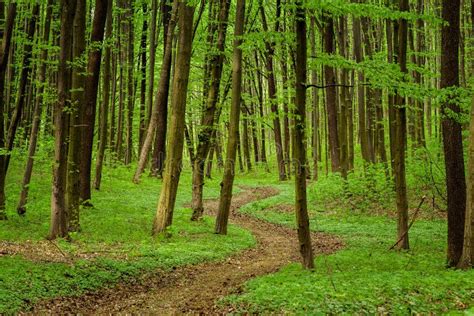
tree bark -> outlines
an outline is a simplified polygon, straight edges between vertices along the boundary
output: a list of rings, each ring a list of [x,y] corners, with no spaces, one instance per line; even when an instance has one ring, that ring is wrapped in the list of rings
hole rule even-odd
[[[59,66],[58,67],[58,99],[54,109],[54,117],[55,127],[54,131],[55,141],[55,149],[53,171],[53,177],[51,207],[51,222],[49,236],[50,240],[59,237],[66,237],[68,234],[68,217],[65,200],[67,168],[67,152],[68,116],[65,109],[70,101],[71,73],[71,69],[70,65],[72,52],[73,24],[77,0],[61,0],[60,5],[61,18]]]
[[[174,74],[173,83],[172,114],[169,129],[169,143],[174,145],[170,149],[165,162],[166,168],[164,172],[162,189],[161,190],[156,214],[153,225],[152,234],[155,235],[165,230],[172,222],[173,213],[181,169],[184,140],[184,131],[187,89],[189,77],[192,43],[194,7],[187,1],[179,0],[179,18],[178,22],[180,31],[177,50],[179,51],[176,62],[176,69]]]
[[[460,0],[442,0],[442,18],[449,23],[442,26],[441,83],[441,89],[445,89],[446,93],[446,103],[442,104],[442,129],[445,161],[448,209],[448,241],[447,264],[452,267],[458,264],[462,253],[464,233],[465,214],[466,204],[466,188],[463,153],[462,132],[462,127],[453,114],[460,113],[459,105],[455,102],[457,94],[456,89],[459,85],[459,65],[460,9]]]
[[[325,83],[328,87],[326,89],[326,103],[328,119],[328,130],[329,146],[331,161],[331,168],[332,172],[341,172],[340,153],[340,146],[339,139],[337,106],[336,83],[336,78],[334,69],[332,66],[324,65]],[[333,18],[329,16],[325,16],[324,37],[324,47],[326,54],[331,55],[335,53],[334,44],[334,25]]]
[[[163,121],[162,114],[163,108],[162,106],[164,103],[167,110],[167,104],[171,71],[172,51],[174,31],[177,19],[178,9],[178,1],[175,1],[172,10],[172,16],[168,27],[167,42],[165,46],[165,51],[161,68],[159,85],[154,100],[155,103],[152,110],[152,114],[139,158],[139,161],[133,179],[133,183],[139,183],[141,175],[145,168],[149,152],[150,152],[156,129],[163,128]]]
[[[39,134],[43,104],[43,96],[44,88],[47,82],[46,75],[47,66],[46,62],[48,58],[48,48],[42,48],[40,56],[40,62],[38,76],[38,86],[33,113],[33,121],[31,129],[28,150],[28,157],[23,178],[19,202],[17,208],[17,213],[23,216],[26,212],[26,207],[29,190],[29,186],[31,178]],[[49,42],[51,23],[51,18],[53,6],[53,0],[48,0],[46,7],[46,13],[44,22],[42,43],[47,46]]]
[[[267,72],[268,86],[268,95],[273,118],[273,129],[278,168],[280,181],[286,180],[286,171],[283,153],[283,148],[281,132],[281,127],[278,108],[276,84],[273,61],[274,53],[274,42],[265,39],[265,50],[266,62],[265,64]],[[268,32],[268,28],[264,8],[261,2],[259,7],[264,32]],[[277,0],[277,11],[276,16],[275,31],[278,32],[279,28],[278,22],[279,20],[281,7],[280,6],[280,0]]]
[[[103,165],[107,143],[107,129],[108,113],[110,105],[115,106],[114,100],[115,94],[112,92],[112,102],[111,102],[110,88],[111,78],[115,79],[111,75],[111,59],[112,51],[111,47],[112,43],[107,42],[105,47],[103,83],[103,98],[100,109],[101,113],[99,123],[99,144],[97,152],[96,165],[94,184],[94,188],[98,190],[100,189]],[[112,5],[112,1],[109,1],[107,8],[106,19],[106,33],[105,35],[106,41],[110,41],[112,38],[113,24]]]
[[[5,131],[5,121],[4,116],[5,110],[5,81],[7,66],[8,63],[12,36],[17,10],[16,12],[17,7],[16,3],[10,3],[8,7],[8,11],[5,24],[5,27],[3,31],[3,37],[1,45],[0,58],[0,114],[2,115],[0,118],[0,149],[7,150],[5,147],[6,143],[4,129]],[[7,216],[5,210],[5,189],[6,167],[6,162],[7,154],[3,153],[0,153],[0,220],[6,220]]]
[[[161,177],[164,167],[166,155],[166,136],[168,124],[168,102],[170,79],[169,81],[171,70],[171,60],[168,64],[163,63],[162,68],[166,66],[168,80],[163,82],[164,86],[162,91],[163,95],[157,104],[157,109],[158,113],[157,120],[157,125],[153,152],[151,164],[151,175]],[[164,29],[164,47],[165,55],[169,43],[171,44],[173,39],[169,42],[168,41],[169,28],[171,24],[169,12],[170,12],[170,8],[166,1],[162,1],[162,17]],[[163,71],[162,69],[161,75],[163,75]],[[161,84],[161,76],[160,78],[160,86]]]
[[[237,0],[236,16],[234,34],[234,38],[232,66],[232,93],[229,132],[229,137],[227,145],[227,155],[225,163],[223,179],[221,183],[221,188],[218,211],[215,228],[215,233],[226,235],[229,214],[232,197],[232,191],[235,172],[236,151],[237,149],[240,111],[242,82],[242,51],[241,47],[242,41],[242,36],[244,33],[245,7],[245,0]]]
[[[396,139],[390,140],[395,142],[392,155],[394,158],[394,171],[397,211],[398,215],[397,230],[397,249],[409,249],[408,222],[408,207],[406,179],[405,155],[407,140],[407,131],[406,106],[405,97],[398,92],[396,99],[396,107],[395,111],[396,121],[395,127],[396,131],[395,133]],[[408,23],[406,19],[400,19],[399,23],[397,43],[398,41],[398,63],[402,72],[407,74],[407,49]],[[408,0],[400,0],[399,6],[401,11],[409,11]]]
[[[192,220],[198,220],[202,215],[204,209],[202,198],[203,194],[205,161],[210,149],[212,134],[213,134],[220,88],[223,67],[225,44],[230,4],[230,0],[220,0],[220,8],[217,25],[217,38],[216,45],[217,53],[212,54],[209,61],[210,73],[210,80],[209,89],[207,92],[207,99],[202,113],[200,130],[198,134],[198,143],[193,162],[192,189],[193,187],[192,200],[192,207],[193,211]]]
[[[306,89],[307,71],[306,67],[307,59],[306,17],[305,11],[301,0],[296,2],[295,23],[296,47],[296,52],[295,73],[296,77],[295,88],[294,133],[293,156],[293,160],[295,172],[295,210],[296,214],[299,249],[302,256],[302,264],[305,269],[314,269],[314,261],[311,240],[311,236],[309,224],[309,219],[307,207],[306,184],[306,167],[307,163],[306,158],[305,138],[306,112]]]
[[[68,151],[67,184],[66,201],[69,224],[68,225],[69,231],[74,232],[80,230],[79,214],[80,210],[81,179],[83,175],[80,169],[80,165],[82,160],[83,140],[81,137],[84,112],[84,107],[85,93],[84,89],[85,81],[83,61],[86,44],[85,32],[86,28],[86,0],[77,0],[73,34],[73,57],[71,92],[71,105],[70,118]]]

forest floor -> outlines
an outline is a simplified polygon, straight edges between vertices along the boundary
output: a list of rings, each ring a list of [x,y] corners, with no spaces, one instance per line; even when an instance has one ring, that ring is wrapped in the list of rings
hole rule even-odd
[[[252,232],[258,241],[256,247],[236,254],[222,261],[192,265],[177,268],[170,272],[157,272],[136,283],[123,283],[111,288],[79,296],[55,299],[38,303],[32,311],[34,313],[78,313],[82,314],[119,312],[132,313],[170,314],[183,313],[224,313],[231,312],[233,307],[218,304],[219,300],[231,294],[236,294],[242,291],[242,285],[251,278],[276,272],[282,267],[299,260],[296,231],[284,226],[257,219],[249,215],[240,213],[239,209],[244,205],[270,197],[278,194],[278,190],[270,187],[261,187],[257,188],[241,187],[242,191],[233,197],[232,203],[230,221]],[[319,232],[312,234],[313,246],[316,254],[330,254],[340,249],[343,245],[340,239],[333,235]],[[205,200],[205,207],[207,215],[215,215],[218,205],[218,200],[214,199]]]

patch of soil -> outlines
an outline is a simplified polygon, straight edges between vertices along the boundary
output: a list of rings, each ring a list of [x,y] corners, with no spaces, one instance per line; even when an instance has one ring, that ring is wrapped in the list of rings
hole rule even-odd
[[[31,261],[38,262],[46,262],[67,263],[71,262],[71,257],[65,253],[52,241],[42,240],[44,241],[27,241],[19,243],[18,242],[0,241],[0,257],[5,256],[14,256],[18,255],[23,257]]]
[[[215,305],[218,300],[230,294],[241,292],[243,284],[249,279],[278,271],[282,267],[288,264],[299,260],[297,236],[295,231],[282,226],[269,223],[238,212],[238,208],[248,203],[278,194],[276,189],[268,187],[248,188],[233,197],[231,209],[230,222],[250,230],[256,238],[258,243],[255,248],[243,251],[219,262],[214,262],[176,268],[170,272],[158,271],[128,283],[123,283],[108,289],[75,297],[61,298],[37,304],[31,312],[36,313],[61,313],[88,314],[92,313],[107,314],[111,313],[156,314],[179,314],[186,313],[195,314],[210,313],[215,314],[230,312],[232,308]],[[315,255],[333,253],[344,245],[336,236],[321,233],[313,233],[312,238]],[[218,204],[218,200],[205,200],[206,214],[211,215],[215,214]]]

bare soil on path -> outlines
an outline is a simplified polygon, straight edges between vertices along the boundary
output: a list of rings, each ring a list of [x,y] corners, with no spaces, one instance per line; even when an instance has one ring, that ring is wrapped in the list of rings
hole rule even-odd
[[[275,272],[285,265],[299,260],[297,238],[295,230],[266,222],[238,212],[239,208],[248,203],[270,197],[278,194],[278,190],[270,187],[245,188],[233,197],[230,218],[230,223],[240,226],[251,231],[257,241],[256,247],[238,253],[222,261],[179,267],[170,272],[159,271],[149,274],[131,282],[119,284],[111,288],[75,297],[59,298],[37,304],[31,312],[38,313],[108,314],[113,313],[152,314],[166,315],[175,314],[224,314],[232,311],[231,307],[217,304],[220,299],[230,294],[241,292],[243,284],[251,278]],[[322,233],[313,233],[312,238],[315,255],[332,253],[344,245],[337,237]],[[206,213],[211,216],[217,211],[218,200],[206,200],[205,205]]]

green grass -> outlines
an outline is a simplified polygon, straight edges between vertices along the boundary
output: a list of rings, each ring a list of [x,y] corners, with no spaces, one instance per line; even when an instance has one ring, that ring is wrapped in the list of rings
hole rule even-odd
[[[347,211],[346,199],[336,195],[342,191],[335,180],[321,179],[319,183],[311,185],[308,190],[312,230],[339,235],[345,241],[345,248],[332,255],[317,255],[315,262],[316,267],[315,271],[304,271],[299,264],[289,265],[277,273],[265,276],[252,280],[247,283],[243,294],[229,297],[226,301],[237,306],[241,312],[258,312],[262,313],[281,312],[301,314],[365,314],[388,313],[392,314],[435,313],[443,313],[462,310],[474,306],[474,271],[461,271],[446,269],[445,264],[446,240],[446,224],[444,220],[417,220],[410,232],[410,242],[412,250],[406,252],[388,251],[395,241],[396,231],[396,220],[389,216],[370,216],[371,209],[352,211]],[[247,205],[242,210],[264,220],[294,227],[294,214],[274,211],[274,205],[292,203],[294,197],[292,183],[278,185],[282,193],[278,196]],[[325,193],[326,199],[321,195],[321,191]],[[326,205],[335,205],[331,209]]]
[[[0,313],[11,313],[31,307],[37,300],[67,295],[76,295],[108,286],[131,277],[137,277],[146,272],[158,269],[167,269],[177,266],[225,258],[231,254],[254,245],[256,240],[249,232],[232,225],[227,236],[213,235],[214,219],[206,217],[201,223],[190,222],[191,210],[183,207],[191,198],[190,171],[183,172],[179,189],[173,225],[170,230],[172,237],[155,239],[150,236],[153,217],[155,213],[161,181],[144,175],[141,185],[132,184],[131,179],[133,169],[119,167],[105,169],[101,191],[93,193],[94,208],[81,211],[81,232],[72,234],[72,243],[61,240],[57,243],[62,250],[69,255],[87,252],[104,252],[100,257],[93,259],[80,259],[71,264],[49,262],[32,262],[20,256],[0,256]],[[50,216],[50,202],[51,174],[50,169],[45,161],[39,161],[32,180],[28,210],[25,217],[16,216],[15,210],[18,197],[23,163],[13,161],[7,181],[7,211],[9,220],[0,222],[0,240],[15,242],[35,242],[43,240],[48,232]],[[205,193],[207,198],[218,196],[220,175],[216,175],[215,179],[207,182]],[[241,180],[242,184],[250,184],[251,180]]]

